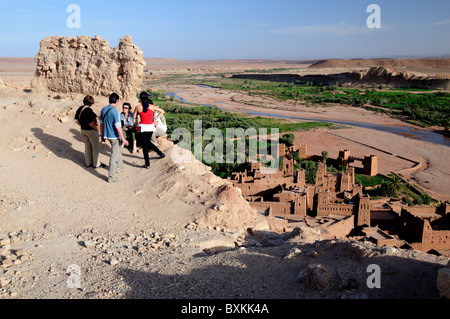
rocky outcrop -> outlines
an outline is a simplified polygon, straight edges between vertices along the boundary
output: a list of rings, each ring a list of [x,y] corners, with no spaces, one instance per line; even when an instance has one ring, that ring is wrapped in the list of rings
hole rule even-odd
[[[0,88],[5,87],[5,86],[1,78],[0,79]]]
[[[334,85],[337,83],[344,86],[353,85],[370,85],[374,83],[397,87],[425,87],[450,89],[450,81],[448,78],[422,77],[406,71],[400,71],[383,67],[372,67],[359,71],[354,71],[332,74],[316,74],[312,75],[286,74],[238,74],[230,77],[236,79],[247,79],[264,81],[289,82],[300,84],[312,83],[315,85]]]
[[[255,209],[249,205],[249,204],[243,197],[239,189],[234,187],[231,183],[225,182],[225,183],[216,188],[215,194],[213,194],[212,199],[214,199],[215,205],[197,218],[195,222],[202,226],[222,227],[228,229],[235,229],[244,230],[248,227],[253,227],[258,220],[258,215]]]
[[[448,85],[449,80],[444,78],[440,79],[420,76],[410,72],[383,67],[374,67],[358,72],[359,76],[359,80],[368,83],[373,83],[394,84],[402,86],[412,86],[421,87],[428,86],[433,87],[445,85]]]
[[[364,79],[373,78],[380,79],[389,82],[401,80],[410,80],[416,77],[410,72],[397,70],[383,67],[373,67],[360,72],[360,79]]]
[[[197,205],[193,212],[185,211],[178,215],[185,215],[189,222],[193,222],[202,228],[219,228],[239,232],[245,232],[249,227],[260,230],[268,227],[264,217],[257,213],[256,209],[250,206],[249,202],[243,197],[240,189],[233,186],[231,182],[216,176],[209,167],[196,159],[190,150],[182,148],[165,138],[159,138],[160,150],[170,149],[171,161],[169,165],[159,168],[165,172],[159,178],[152,181],[151,189],[158,185],[156,190],[162,199],[166,198],[172,200],[177,198],[189,203],[193,203]]]
[[[131,36],[125,36],[121,38],[118,47],[112,49],[107,41],[97,36],[93,38],[87,36],[71,37],[50,36],[40,41],[40,50],[35,57],[37,64],[35,75],[32,81],[32,90],[36,92],[49,90],[60,93],[68,93],[72,92],[97,96],[107,96],[113,92],[118,93],[122,99],[134,98],[142,83],[143,68],[146,64],[143,58],[143,53],[133,42]]]
[[[368,68],[375,67],[398,68],[413,68],[424,67],[433,68],[450,67],[450,59],[446,58],[438,58],[434,59],[365,59],[355,59],[349,60],[333,59],[321,60],[316,62],[309,66],[309,68],[317,69],[324,68]]]

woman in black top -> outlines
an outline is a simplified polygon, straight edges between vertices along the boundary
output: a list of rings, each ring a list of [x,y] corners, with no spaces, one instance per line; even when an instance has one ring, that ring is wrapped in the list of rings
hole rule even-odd
[[[93,167],[98,168],[102,166],[99,160],[99,128],[97,116],[91,108],[91,107],[95,102],[93,96],[86,96],[83,101],[83,105],[76,112],[75,117],[75,121],[81,128],[81,135],[83,136],[85,144],[85,157],[86,167]]]

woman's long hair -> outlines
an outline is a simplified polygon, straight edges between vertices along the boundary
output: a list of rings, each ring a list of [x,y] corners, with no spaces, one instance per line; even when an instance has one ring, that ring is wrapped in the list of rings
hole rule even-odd
[[[140,95],[140,99],[143,107],[143,112],[146,113],[148,109],[150,104],[153,104],[152,100],[149,99],[149,95],[146,91],[142,91]]]

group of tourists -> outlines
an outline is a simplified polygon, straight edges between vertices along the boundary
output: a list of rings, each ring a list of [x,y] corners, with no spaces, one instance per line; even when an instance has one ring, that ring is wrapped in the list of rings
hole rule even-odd
[[[107,139],[111,146],[111,152],[108,173],[108,182],[116,182],[120,180],[117,176],[123,169],[122,147],[129,147],[131,154],[137,154],[139,143],[142,148],[145,163],[143,167],[148,170],[150,166],[149,150],[153,150],[162,158],[166,156],[158,147],[157,137],[164,135],[167,131],[167,127],[164,114],[164,110],[154,105],[147,92],[143,91],[140,95],[140,104],[135,107],[134,112],[131,112],[131,104],[127,102],[123,103],[122,108],[122,112],[119,113],[119,95],[113,92],[109,97],[109,105],[102,109],[99,118],[95,113],[91,107],[95,102],[93,96],[86,96],[83,100],[83,106],[79,107],[75,114],[75,122],[80,126],[85,145],[85,161],[86,167],[94,167],[95,169],[107,166],[100,162],[99,158],[100,142],[105,143]]]

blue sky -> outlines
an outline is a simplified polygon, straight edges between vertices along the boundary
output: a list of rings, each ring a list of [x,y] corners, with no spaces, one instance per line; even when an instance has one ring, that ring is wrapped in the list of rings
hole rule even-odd
[[[112,47],[116,47],[121,36],[129,34],[144,53],[144,57],[153,57],[183,59],[303,59],[330,58],[413,57],[421,57],[450,55],[450,0],[368,0],[320,0],[314,1],[292,0],[205,0],[113,1],[97,0],[85,1],[43,0],[37,1],[15,0],[0,0],[0,57],[32,57],[39,51],[39,41],[47,36],[54,35],[75,37],[79,35],[100,36],[108,40]],[[368,29],[366,22],[370,14],[366,12],[367,6],[373,3],[381,7],[381,29]],[[65,11],[70,4],[77,4],[81,10],[81,28],[69,28],[65,22],[72,13]]]

